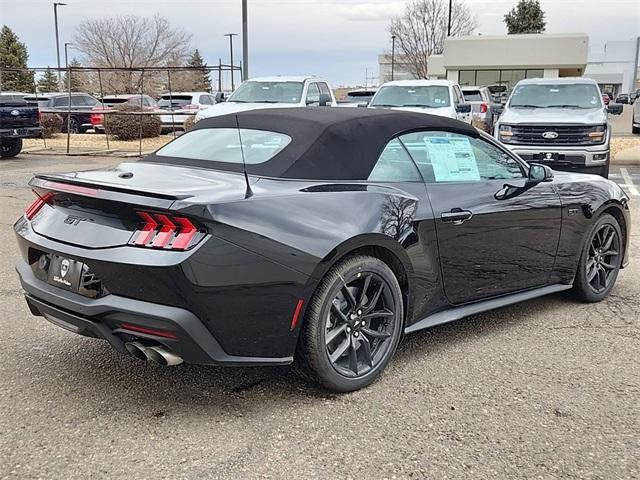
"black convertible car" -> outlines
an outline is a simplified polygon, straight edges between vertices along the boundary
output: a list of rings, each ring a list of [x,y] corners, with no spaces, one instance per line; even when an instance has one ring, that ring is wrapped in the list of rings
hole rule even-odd
[[[191,130],[137,163],[123,163],[112,169],[35,176],[29,183],[38,197],[14,226],[22,256],[17,267],[31,312],[75,333],[106,339],[116,350],[162,364],[282,365],[291,363],[330,390],[351,391],[370,384],[388,364],[403,334],[528,299],[572,288],[586,302],[600,301],[610,292],[620,268],[626,264],[629,232],[628,198],[619,186],[598,176],[553,172],[548,167],[523,162],[491,138],[458,121],[423,114],[361,109],[310,108],[261,110],[202,120]]]

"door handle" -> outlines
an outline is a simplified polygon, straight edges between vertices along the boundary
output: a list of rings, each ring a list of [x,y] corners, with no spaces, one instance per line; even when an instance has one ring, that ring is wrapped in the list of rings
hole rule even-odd
[[[471,211],[467,210],[463,210],[459,208],[454,208],[449,212],[445,212],[441,214],[441,218],[443,222],[451,222],[455,225],[459,225],[472,218],[473,215]]]

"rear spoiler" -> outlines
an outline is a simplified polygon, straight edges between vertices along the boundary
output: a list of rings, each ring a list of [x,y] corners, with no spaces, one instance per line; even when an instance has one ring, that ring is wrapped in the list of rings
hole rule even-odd
[[[88,197],[103,200],[138,205],[144,205],[148,207],[163,209],[169,209],[174,202],[188,197],[190,195],[180,196],[141,190],[130,190],[117,186],[96,182],[87,183],[85,182],[76,182],[65,177],[42,175],[37,175],[30,180],[29,185],[38,192],[61,192],[84,197]]]

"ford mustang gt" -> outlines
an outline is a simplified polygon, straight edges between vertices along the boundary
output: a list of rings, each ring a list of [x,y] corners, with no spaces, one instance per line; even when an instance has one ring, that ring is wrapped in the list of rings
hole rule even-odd
[[[344,392],[367,386],[384,371],[404,334],[531,298],[570,289],[585,302],[598,302],[608,295],[628,257],[629,199],[617,184],[597,176],[557,172],[538,164],[528,164],[492,139],[460,121],[422,114],[381,110],[308,108],[252,111],[202,120],[195,127],[145,158],[109,169],[35,176],[30,182],[36,199],[14,226],[21,253],[17,268],[31,313],[78,334],[105,339],[118,351],[161,364],[272,365],[296,364],[297,369],[329,390]]]

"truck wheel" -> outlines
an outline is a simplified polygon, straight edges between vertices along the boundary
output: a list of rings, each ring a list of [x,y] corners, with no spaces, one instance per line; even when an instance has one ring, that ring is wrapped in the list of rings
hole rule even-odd
[[[67,129],[71,134],[79,133],[80,128],[80,124],[77,118],[72,116],[68,119],[65,118],[63,125],[62,132],[63,133],[67,133]]]
[[[632,125],[632,133],[635,134],[640,134],[640,127],[637,127]]]
[[[13,157],[19,154],[22,149],[23,144],[22,139],[3,139],[0,144],[0,157],[6,158]]]

